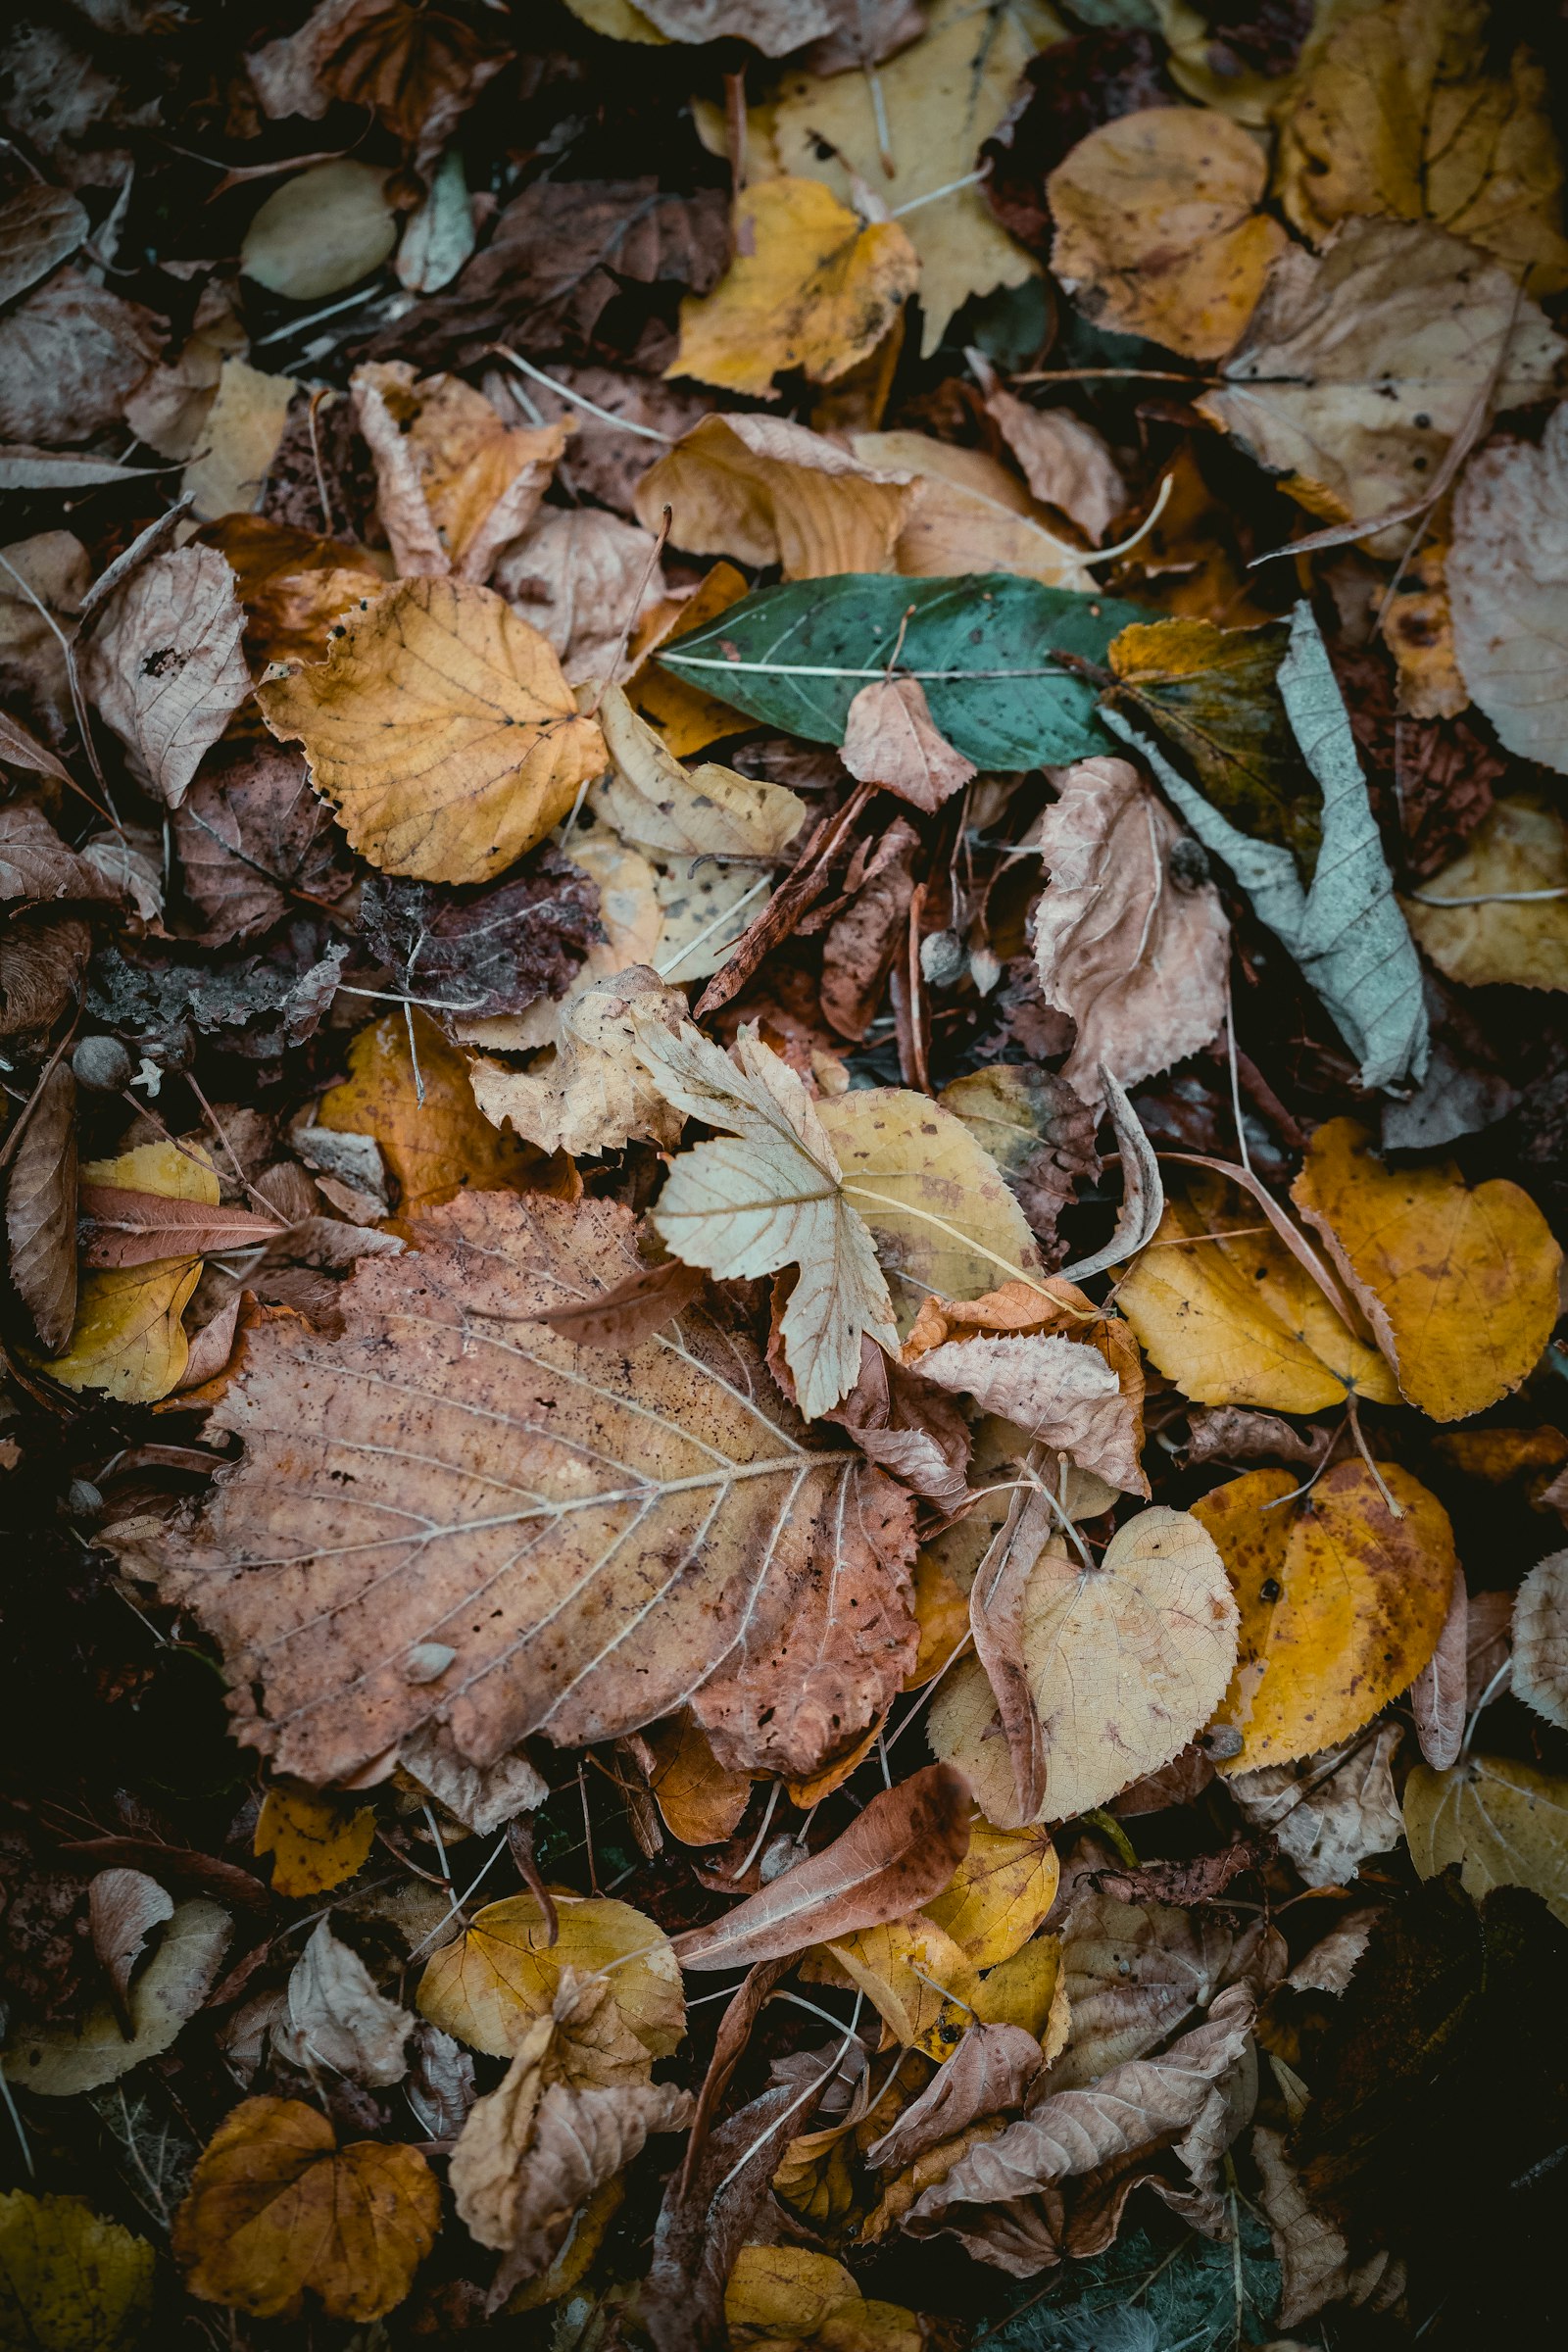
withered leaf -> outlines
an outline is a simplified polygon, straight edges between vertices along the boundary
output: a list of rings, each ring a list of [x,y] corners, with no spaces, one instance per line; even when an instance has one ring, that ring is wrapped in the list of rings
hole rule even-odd
[[[0,303],[6,303],[49,273],[77,248],[88,232],[89,222],[85,207],[70,192],[36,180],[10,198],[0,209]]]
[[[305,904],[336,904],[352,884],[329,808],[312,791],[306,765],[298,755],[263,742],[221,747],[202,766],[172,817],[173,837],[185,889],[202,919],[201,944],[222,945],[255,937]]]
[[[75,1314],[77,1281],[74,1227],[76,1207],[75,1084],[70,1065],[62,1059],[44,1081],[13,1160],[5,1197],[11,1278],[30,1317],[41,1348],[51,1355],[60,1353],[70,1338]]]
[[[122,585],[88,644],[83,663],[86,685],[104,718],[122,740],[138,778],[172,808],[181,802],[204,755],[222,733],[251,684],[241,646],[244,623],[231,569],[216,550],[192,545],[156,556]]]
[[[851,1450],[814,1451],[788,1408],[771,1401],[751,1343],[695,1312],[619,1358],[581,1349],[531,1319],[541,1307],[593,1298],[637,1269],[631,1214],[616,1204],[469,1194],[429,1218],[419,1252],[362,1264],[343,1295],[344,1338],[327,1343],[291,1321],[262,1327],[211,1424],[244,1431],[245,1457],[158,1550],[169,1589],[188,1594],[228,1653],[240,1735],[302,1779],[340,1779],[428,1722],[447,1724],[462,1756],[488,1763],[532,1731],[571,1743],[617,1735],[692,1702],[705,1717],[715,1670],[752,1677],[752,1699],[723,1707],[723,1761],[814,1770],[831,1744],[873,1722],[900,1683],[916,1637],[907,1606],[907,1502]],[[830,1564],[839,1603],[807,1675],[784,1687],[767,1662],[816,1605]],[[451,1648],[451,1661],[434,1680],[410,1681],[410,1656],[431,1642]],[[584,1486],[582,1445],[600,1466]],[[337,1598],[322,1615],[323,1574]]]
[[[127,400],[150,370],[159,347],[157,323],[150,312],[100,285],[75,269],[61,270],[0,321],[0,436],[7,441],[52,447],[80,440],[120,420]]]
[[[1040,2042],[1023,2029],[1009,2024],[981,2024],[972,2027],[922,2092],[901,2113],[893,2127],[866,2150],[867,2160],[882,2169],[902,2168],[931,2147],[953,2136],[974,2121],[1022,2106],[1027,2089],[1044,2063]]]
[[[528,870],[492,889],[456,895],[424,883],[374,876],[361,895],[361,918],[368,945],[410,994],[471,1018],[519,1012],[542,996],[561,997],[576,975],[591,944],[602,935],[597,889],[585,873],[557,850],[546,846],[532,858]]]

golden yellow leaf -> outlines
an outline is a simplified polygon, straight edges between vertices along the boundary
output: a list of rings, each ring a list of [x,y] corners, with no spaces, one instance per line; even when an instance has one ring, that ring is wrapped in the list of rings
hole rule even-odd
[[[202,1262],[199,1255],[154,1259],[139,1265],[85,1270],[80,1274],[74,1323],[67,1349],[42,1367],[66,1388],[102,1390],[121,1402],[153,1402],[176,1389],[185,1373],[190,1348],[180,1318],[200,1279]],[[216,1207],[220,1198],[219,1179],[198,1149],[164,1141],[139,1147],[111,1160],[82,1163],[80,1183],[147,1193]]]
[[[1422,1878],[1435,1877],[1456,1862],[1463,1886],[1478,1900],[1499,1885],[1524,1886],[1539,1894],[1557,1919],[1568,1925],[1568,1782],[1511,1758],[1470,1755],[1444,1772],[1420,1764],[1410,1775],[1403,1794],[1403,1810],[1412,1862]]]
[[[1568,991],[1568,898],[1506,904],[1506,894],[1568,889],[1568,824],[1555,807],[1532,795],[1520,794],[1498,800],[1453,860],[1420,886],[1420,895],[1402,902],[1414,939],[1443,973],[1463,986],[1509,984]],[[1484,903],[1444,906],[1441,901],[1479,898]]]
[[[502,1135],[480,1112],[475,1102],[466,1060],[426,1013],[413,1012],[413,1050],[408,1020],[401,1012],[391,1012],[359,1031],[349,1052],[349,1078],[323,1095],[315,1123],[336,1132],[372,1135],[399,1189],[398,1216],[385,1222],[407,1236],[413,1221],[465,1189],[479,1191],[508,1187],[523,1192],[544,1167],[538,1154],[515,1138]]]
[[[605,1898],[558,1898],[559,1935],[552,1945],[543,1909],[534,1895],[526,1892],[487,1906],[476,1914],[464,1935],[435,1954],[424,1971],[417,1993],[418,2009],[436,2026],[491,2056],[511,2056],[534,2020],[549,2013],[565,1967],[585,1979],[607,1969],[612,2004],[651,2058],[667,2055],[678,2046],[685,2030],[681,1975],[668,1939],[653,1921],[626,1903]]]
[[[604,743],[594,722],[579,715],[552,646],[489,589],[464,581],[417,577],[397,583],[348,616],[331,639],[325,660],[260,686],[256,693],[269,726],[282,740],[302,740],[316,785],[333,804],[352,846],[385,872],[460,884],[483,881],[510,865],[568,812],[580,785],[605,765]]]
[[[917,497],[911,477],[902,472],[879,470],[828,439],[783,417],[714,414],[704,418],[642,476],[635,493],[636,514],[646,527],[658,528],[666,505],[671,513],[670,541],[693,554],[720,554],[750,564],[780,564],[785,580],[894,569],[893,552]]]
[[[1426,219],[1502,260],[1533,295],[1550,294],[1568,284],[1568,243],[1561,230],[1563,168],[1547,108],[1544,74],[1531,50],[1503,48],[1482,0],[1385,0],[1385,5],[1345,13],[1323,39],[1281,111],[1276,187],[1287,217],[1312,242],[1321,243],[1336,223],[1351,215]]]
[[[734,2345],[747,2348],[810,2338],[825,2318],[840,2305],[861,2299],[853,2274],[839,2262],[804,2247],[747,2245],[738,2254],[725,2292],[724,2315]]]
[[[450,373],[420,378],[407,362],[362,365],[351,377],[357,419],[375,463],[380,510],[399,576],[455,574],[466,581],[485,582],[503,547],[523,534],[537,512],[573,424],[567,419],[536,426],[507,425],[488,398]]]
[[[1315,1755],[1356,1733],[1417,1677],[1435,1650],[1448,1607],[1456,1562],[1451,1528],[1441,1502],[1397,1464],[1381,1463],[1378,1472],[1403,1515],[1393,1516],[1366,1465],[1354,1459],[1339,1463],[1293,1504],[1286,1500],[1300,1484],[1295,1472],[1271,1467],[1249,1472],[1196,1501],[1191,1510],[1218,1545],[1241,1611],[1236,1672],[1213,1720],[1241,1734],[1242,1747],[1220,1769],[1239,1773]]]
[[[1108,122],[1078,142],[1046,183],[1056,229],[1052,268],[1091,316],[1123,332],[1140,334],[1192,358],[1218,359],[1233,347],[1257,304],[1269,267],[1288,242],[1280,225],[1258,210],[1267,178],[1264,150],[1247,130],[1213,110],[1154,106]]]
[[[682,1843],[699,1846],[720,1843],[737,1828],[751,1798],[752,1775],[720,1767],[705,1732],[685,1714],[651,1728],[646,1737],[655,1760],[649,1783],[665,1829]]]
[[[913,1612],[920,1630],[920,1647],[904,1685],[906,1690],[919,1689],[944,1667],[967,1639],[969,1627],[967,1594],[931,1548],[918,1553],[914,1567]]]
[[[871,466],[915,477],[919,492],[894,550],[894,568],[906,577],[938,577],[995,570],[1017,572],[1054,586],[1089,592],[1097,585],[1085,566],[1087,551],[1063,538],[1019,479],[986,452],[948,445],[911,430],[861,432],[852,440],[856,456]]]
[[[757,398],[774,398],[773,377],[784,369],[800,369],[811,383],[835,382],[874,349],[918,282],[920,265],[908,237],[896,221],[863,220],[814,178],[777,177],[741,189],[735,202],[734,258],[726,274],[709,295],[682,298],[680,349],[665,375],[684,376]]]
[[[1065,2038],[1067,2020],[1066,1997],[1062,1976],[1060,1939],[1054,1935],[1036,1935],[1011,1956],[989,1971],[971,1997],[977,2023],[1017,2025],[1040,2040],[1047,2060],[1057,2054]]]
[[[906,231],[921,264],[922,356],[928,359],[941,343],[950,318],[973,294],[1022,283],[1040,274],[1039,265],[1000,227],[971,176],[983,146],[1012,104],[1022,71],[1036,51],[1061,35],[1061,20],[1040,0],[1005,0],[979,13],[965,0],[934,0],[925,36],[880,64],[875,74],[786,73],[772,112],[772,147],[782,170],[821,179],[844,201],[852,200],[851,172],[895,211],[907,206]]]
[[[917,1914],[827,1943],[821,1947],[877,2010],[894,2040],[940,2059],[948,2055],[961,2037],[976,1988],[975,1972],[961,1947],[927,1916]]]
[[[424,2155],[405,2143],[361,2141],[338,2150],[331,2125],[317,2110],[299,2101],[261,2096],[244,2102],[226,2117],[198,2160],[189,2193],[175,2215],[172,2243],[189,2294],[263,2317],[298,2318],[309,2289],[332,2319],[373,2321],[404,2300],[440,2226],[440,2191]]]
[[[1538,1363],[1557,1319],[1562,1253],[1538,1206],[1520,1187],[1498,1178],[1470,1190],[1454,1164],[1390,1170],[1371,1154],[1365,1131],[1343,1117],[1316,1129],[1291,1197],[1323,1237],[1395,1367],[1402,1396],[1436,1420],[1458,1420],[1482,1411],[1520,1384]]]
[[[275,1893],[290,1898],[330,1890],[356,1875],[368,1857],[375,1838],[375,1807],[354,1805],[296,1784],[279,1784],[268,1788],[256,1827],[253,1849],[257,1855],[273,1854],[271,1885]]]
[[[654,25],[630,0],[565,0],[565,4],[574,16],[604,37],[644,45],[669,45],[671,38]]]
[[[1453,617],[1446,585],[1447,543],[1442,539],[1430,541],[1412,560],[1391,594],[1383,626],[1385,640],[1397,664],[1396,701],[1399,713],[1422,718],[1456,717],[1472,700],[1457,663]]]
[[[1351,1333],[1313,1278],[1270,1229],[1242,1232],[1262,1222],[1251,1200],[1224,1180],[1204,1173],[1184,1194],[1170,1194],[1155,1239],[1120,1279],[1115,1301],[1153,1363],[1197,1403],[1250,1405],[1308,1414],[1342,1402],[1348,1391],[1371,1402],[1394,1403],[1398,1397],[1390,1369],[1378,1352]]]
[[[152,2316],[156,2259],[148,2241],[95,2213],[81,2198],[61,2195],[37,2196],[22,2190],[0,2194],[0,2344],[25,2352],[126,2352],[142,2335]]]
[[[1059,1880],[1059,1863],[1049,1835],[1041,1829],[998,1830],[983,1818],[973,1824],[968,1850],[948,1888],[923,1907],[925,1916],[941,1927],[961,1947],[972,1969],[987,1970],[1012,1958],[1036,1934],[1053,1907]]]
[[[633,706],[657,726],[666,749],[674,758],[683,759],[737,730],[735,709],[681,679],[650,658],[659,647],[672,644],[681,636],[708,623],[750,592],[746,577],[732,563],[716,562],[690,597],[661,606],[635,649],[642,664],[627,684],[626,693]]]

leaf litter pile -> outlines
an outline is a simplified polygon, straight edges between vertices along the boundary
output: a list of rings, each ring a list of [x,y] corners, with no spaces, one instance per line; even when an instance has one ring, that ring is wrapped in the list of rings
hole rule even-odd
[[[1568,2162],[1568,1345],[1556,1342],[1568,1214],[1568,43],[1555,17],[1463,0],[22,0],[0,72],[0,973],[5,1699],[0,1842],[0,2347],[369,2352],[468,2338],[557,2352],[1463,2351],[1560,2331]]]

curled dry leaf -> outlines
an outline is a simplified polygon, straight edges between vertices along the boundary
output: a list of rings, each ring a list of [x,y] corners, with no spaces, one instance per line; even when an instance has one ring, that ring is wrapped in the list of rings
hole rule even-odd
[[[969,1788],[961,1772],[938,1763],[874,1795],[855,1822],[831,1845],[807,1858],[709,1927],[694,1929],[675,1938],[674,1949],[682,1967],[698,1970],[750,1966],[898,1920],[946,1889],[968,1847],[971,1805]]]
[[[1301,1483],[1283,1468],[1251,1471],[1200,1498],[1192,1510],[1219,1547],[1240,1607],[1240,1650],[1234,1679],[1215,1721],[1240,1735],[1241,1746],[1220,1767],[1238,1773],[1317,1754],[1360,1730],[1429,1663],[1446,1621],[1456,1566],[1451,1526],[1442,1504],[1401,1466],[1349,1460],[1331,1468],[1292,1509],[1287,1504]]]
[[[75,1317],[66,1350],[48,1362],[49,1375],[69,1389],[100,1389],[123,1402],[153,1402],[179,1386],[187,1366],[189,1345],[180,1317],[200,1279],[201,1259],[195,1252],[205,1225],[198,1223],[189,1241],[177,1242],[168,1256],[87,1272],[79,1280]],[[79,1171],[84,1192],[122,1192],[134,1200],[154,1194],[169,1200],[172,1209],[194,1208],[200,1219],[217,1208],[220,1191],[217,1174],[197,1152],[167,1142],[141,1146],[112,1161],[84,1162]]]
[[[685,1119],[652,1082],[638,1045],[642,1027],[660,1025],[674,1033],[688,1010],[683,993],[666,987],[649,965],[638,965],[594,982],[563,1005],[553,1057],[523,1073],[482,1056],[470,1070],[473,1097],[484,1116],[498,1126],[506,1124],[547,1152],[564,1150],[580,1158],[618,1149],[637,1136],[669,1149],[678,1143]]]
[[[338,2149],[330,2123],[315,2109],[299,2101],[266,2097],[246,2100],[226,2117],[198,2159],[189,2191],[174,2219],[172,2245],[190,2294],[261,2317],[299,2318],[309,2291],[333,2319],[369,2323],[405,2300],[418,2265],[435,2242],[440,2217],[440,2191],[423,2154],[407,2144],[363,2141]]]
[[[1036,501],[1060,511],[1081,528],[1093,546],[1103,541],[1115,516],[1131,503],[1128,487],[1101,433],[1064,408],[1039,410],[1003,389],[990,391],[985,406],[1016,458]]]
[[[750,1341],[695,1314],[617,1359],[580,1348],[531,1320],[539,1308],[593,1298],[638,1268],[630,1213],[612,1203],[470,1195],[430,1218],[419,1253],[363,1263],[343,1295],[344,1338],[328,1343],[289,1322],[259,1329],[212,1425],[244,1430],[241,1466],[158,1548],[170,1589],[186,1592],[229,1653],[241,1735],[301,1778],[341,1779],[427,1722],[447,1723],[462,1756],[488,1763],[536,1730],[564,1742],[613,1737],[694,1700],[701,1720],[723,1708],[722,1760],[811,1771],[833,1743],[876,1719],[913,1654],[916,1631],[906,1608],[907,1503],[847,1449],[814,1451],[788,1408],[771,1404]],[[821,1645],[810,1673],[782,1687],[769,1659],[808,1622]],[[406,1663],[429,1642],[454,1652],[434,1681],[410,1681]],[[719,1670],[751,1677],[756,1706],[703,1689]],[[653,1558],[668,1563],[655,1593],[645,1590],[639,1568]],[[318,1578],[326,1561],[338,1599],[323,1618]],[[285,1572],[257,1579],[246,1561],[282,1559]],[[585,1490],[579,1445],[601,1465]],[[331,1481],[333,1466],[353,1464],[352,1488]],[[550,1429],[535,1419],[548,1395]]]
[[[646,2080],[652,2059],[669,2055],[684,2037],[685,2014],[679,1968],[668,1939],[654,1922],[628,1904],[606,1898],[562,1902],[553,1922],[536,1894],[526,1893],[485,1906],[459,1937],[439,1950],[426,1966],[417,1993],[419,2010],[432,2024],[490,2056],[514,2056],[535,2025],[554,2016],[567,1976],[570,1998],[562,2010],[558,2072],[570,2082],[606,2081],[603,2053],[612,2046],[607,2029],[613,2020],[629,2042],[633,2070]],[[583,2019],[584,2039],[574,2035],[572,2008],[582,1987],[605,1984],[609,2014],[589,2036],[590,2018]]]
[[[1366,1132],[1343,1117],[1316,1129],[1291,1198],[1326,1243],[1396,1370],[1402,1396],[1436,1420],[1464,1419],[1498,1401],[1535,1369],[1557,1318],[1561,1250],[1530,1195],[1504,1178],[1469,1189],[1454,1164],[1391,1171],[1370,1153]]]
[[[1464,1575],[1456,1568],[1447,1614],[1434,1654],[1412,1684],[1409,1698],[1423,1759],[1436,1768],[1444,1770],[1455,1762],[1461,1745],[1467,1711],[1467,1663],[1469,1643],[1469,1602]]]
[[[670,541],[690,553],[725,555],[748,564],[781,564],[785,580],[886,570],[916,495],[908,473],[879,469],[792,420],[745,415],[706,416],[643,475],[636,492],[637,518],[649,529],[658,528],[664,507],[671,511]]]
[[[274,735],[303,741],[316,785],[333,801],[350,843],[383,871],[453,883],[487,881],[542,839],[571,807],[580,785],[604,765],[604,744],[595,723],[579,716],[551,645],[488,589],[464,581],[414,578],[364,602],[332,637],[326,660],[262,686],[257,698]]]
[[[564,422],[534,427],[507,426],[490,401],[457,377],[443,374],[420,380],[406,362],[363,365],[351,378],[357,420],[375,462],[379,507],[399,577],[429,575],[486,582],[502,550],[525,531],[535,516],[570,429]]]
[[[134,774],[159,799],[173,808],[182,801],[205,753],[216,743],[251,688],[242,649],[244,616],[236,597],[234,575],[224,559],[211,548],[192,545],[155,556],[121,586],[88,642],[82,662],[84,684],[101,714],[123,744]]]
[[[799,369],[811,383],[835,383],[874,351],[918,284],[919,261],[908,236],[896,220],[864,218],[843,204],[817,178],[767,178],[738,190],[734,222],[734,259],[713,291],[682,301],[680,349],[667,372],[758,398],[774,399],[773,377],[784,369]]]
[[[1462,1886],[1479,1901],[1499,1886],[1524,1886],[1540,1896],[1557,1919],[1568,1926],[1568,1782],[1511,1758],[1469,1755],[1445,1772],[1418,1765],[1405,1784],[1402,1813],[1413,1864],[1423,1878],[1437,1878],[1457,1863]]]
[[[6,1191],[6,1221],[11,1280],[31,1320],[40,1346],[47,1351],[63,1350],[71,1337],[77,1301],[75,1083],[69,1063],[60,1061],[45,1077],[14,1155]]]
[[[1233,1984],[1246,1983],[1259,1995],[1284,1965],[1282,1940],[1259,1920],[1242,1928],[1220,1911],[1185,1910],[1163,1903],[1129,1903],[1090,1883],[1073,1893],[1061,1936],[1061,1979],[1070,2018],[1066,2046],[1053,2064],[1049,2082],[1053,2090],[1084,2087],[1114,2068],[1156,2050]]]
[[[1094,1106],[1103,1102],[1102,1064],[1128,1086],[1209,1045],[1224,1021],[1229,929],[1216,890],[1204,882],[1195,892],[1175,888],[1168,863],[1182,831],[1128,760],[1093,758],[1070,767],[1033,834],[1046,861],[1049,877],[1035,915],[1035,956],[1045,1001],[1073,1017],[1078,1035],[1061,1074]]]
[[[1236,343],[1262,295],[1266,273],[1287,243],[1279,223],[1258,209],[1266,184],[1266,158],[1254,138],[1217,111],[1156,106],[1109,121],[1081,140],[1049,177],[1048,198],[1056,228],[1052,255],[1054,272],[1092,314],[1123,332],[1140,334],[1195,359],[1219,359]]]
[[[1004,1554],[992,1557],[988,1582],[1006,1569],[1021,1587],[1009,1658],[1017,1695],[1002,1708],[1002,1722],[1025,1698],[1039,1724],[1045,1776],[1036,1817],[1058,1821],[1102,1803],[1128,1784],[1170,1760],[1210,1717],[1230,1679],[1236,1654],[1236,1607],[1218,1548],[1196,1515],[1156,1506],[1119,1528],[1099,1566],[1089,1567],[1055,1534],[1061,1523],[1043,1494],[1024,1503]],[[1007,1768],[1008,1746],[988,1741],[995,1702],[979,1661],[963,1663],[944,1684],[931,1704],[928,1733],[934,1749],[966,1771],[987,1819],[1004,1824],[1017,1818],[1020,1794]]]
[[[318,1923],[288,1980],[284,2018],[272,2028],[272,2047],[291,2064],[315,2079],[323,2071],[366,2087],[383,2087],[402,2081],[408,2072],[407,2039],[416,2023],[411,2013],[381,1995],[362,1957],[333,1934],[327,1919]]]
[[[918,1357],[919,1375],[954,1393],[968,1395],[982,1411],[996,1414],[1022,1429],[1029,1441],[1124,1490],[1148,1494],[1148,1483],[1138,1463],[1140,1429],[1136,1400],[1124,1394],[1115,1369],[1094,1349],[1061,1336],[978,1338],[943,1344]]]
[[[975,766],[948,743],[932,720],[924,690],[917,678],[906,676],[867,684],[858,692],[851,704],[841,755],[846,768],[859,780],[872,782],[928,812],[934,810],[975,776]]]
[[[196,1896],[173,1907],[157,1948],[131,1985],[124,2007],[130,2029],[127,2036],[117,2005],[107,1999],[90,2009],[78,2025],[14,2033],[7,2051],[6,2068],[10,2082],[44,2097],[72,2097],[100,2087],[172,2047],[185,2024],[201,2009],[215,1982],[231,1935],[230,1917],[210,1900]]]
[[[1539,446],[1519,440],[1493,440],[1469,462],[1454,497],[1453,536],[1446,567],[1453,622],[1455,655],[1465,685],[1507,750],[1568,773],[1568,710],[1556,683],[1561,647],[1568,624],[1568,601],[1556,563],[1544,557],[1544,549],[1557,545],[1568,518],[1568,405],[1554,409]],[[1476,909],[1494,917],[1500,911],[1518,918],[1526,909]]]
[[[174,1902],[155,1879],[134,1869],[116,1868],[98,1872],[88,1886],[89,1922],[95,1953],[110,1982],[121,2016],[128,2017],[130,1980],[154,1929],[173,1916]]]
[[[493,571],[494,587],[554,646],[568,684],[623,679],[631,668],[624,642],[660,605],[665,592],[658,560],[659,544],[652,534],[598,508],[545,509],[522,536],[504,549]]]
[[[1400,1725],[1395,1722],[1378,1727],[1348,1748],[1340,1747],[1299,1767],[1276,1766],[1233,1776],[1228,1786],[1248,1820],[1273,1832],[1281,1851],[1289,1857],[1308,1886],[1348,1886],[1368,1858],[1395,1850],[1404,1833],[1391,1766],[1403,1735]]]
[[[1020,2028],[1009,2024],[973,2025],[929,2083],[901,2113],[892,2128],[866,2149],[866,2160],[881,2170],[902,2169],[931,2148],[955,2136],[973,2122],[1023,2106],[1030,2083],[1040,2072],[1043,2061],[1040,2041]]]

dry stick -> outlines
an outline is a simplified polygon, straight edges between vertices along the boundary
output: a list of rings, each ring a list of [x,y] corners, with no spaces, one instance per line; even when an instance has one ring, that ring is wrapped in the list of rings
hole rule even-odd
[[[493,344],[486,347],[487,352],[507,361],[525,374],[550,389],[560,398],[582,409],[606,424],[634,435],[656,441],[666,447],[675,446],[675,437],[650,426],[616,416],[571,386],[564,383],[505,345]]]
[[[1397,1519],[1404,1517],[1404,1511],[1388,1487],[1369,1448],[1360,1425],[1353,1389],[1347,1389],[1347,1410],[1353,1441],[1391,1515]]]
[[[783,1784],[776,1779],[772,1786],[760,1824],[751,1846],[740,1864],[728,1875],[733,1882],[744,1879],[760,1851],[777,1806],[778,1799]]]
[[[72,1044],[80,1019],[81,1007],[79,1002],[71,1025],[52,1052],[31,1092],[25,1101],[0,1150],[0,1173],[9,1166],[48,1080],[68,1047]]]
[[[1522,904],[1559,901],[1568,898],[1568,885],[1515,892],[1488,892],[1458,896],[1441,896],[1421,890],[1412,890],[1404,895],[1423,905],[1439,907],[1458,907],[1494,904]]]
[[[313,392],[308,408],[307,418],[315,472],[325,531],[329,537],[336,537],[336,525],[322,464],[318,428],[318,410],[321,403],[336,397],[329,387],[321,387]]]

